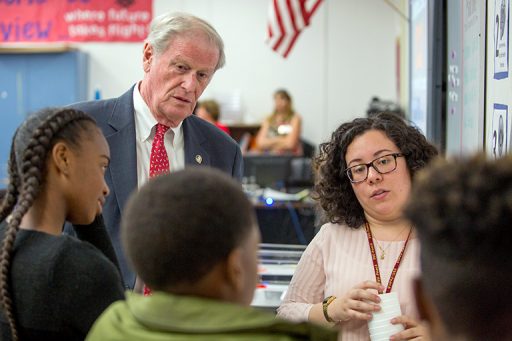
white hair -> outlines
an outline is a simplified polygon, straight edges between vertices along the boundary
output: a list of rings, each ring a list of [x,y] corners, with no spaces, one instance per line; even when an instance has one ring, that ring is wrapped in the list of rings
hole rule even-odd
[[[216,30],[209,23],[202,19],[192,15],[183,13],[167,13],[156,17],[152,21],[150,27],[150,32],[146,40],[154,49],[156,54],[158,55],[164,52],[173,38],[192,30],[197,29],[204,33],[217,47],[219,51],[219,58],[215,70],[217,70],[223,67],[225,63],[224,44],[222,39]]]

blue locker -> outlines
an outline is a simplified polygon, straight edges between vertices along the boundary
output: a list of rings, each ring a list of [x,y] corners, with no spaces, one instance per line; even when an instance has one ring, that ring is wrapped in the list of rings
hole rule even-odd
[[[6,187],[8,174],[7,167],[12,137],[16,129],[27,115],[44,107],[65,105],[88,99],[87,93],[88,85],[88,57],[86,53],[77,51],[54,53],[16,53],[0,54],[0,188]]]

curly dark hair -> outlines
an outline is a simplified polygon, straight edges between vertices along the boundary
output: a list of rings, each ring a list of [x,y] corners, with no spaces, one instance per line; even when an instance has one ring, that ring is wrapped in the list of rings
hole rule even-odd
[[[316,173],[314,198],[318,200],[325,213],[327,220],[333,223],[343,223],[352,228],[359,228],[365,221],[364,211],[356,197],[349,180],[345,174],[345,170],[347,166],[345,158],[348,147],[356,137],[369,130],[381,130],[391,139],[405,157],[412,178],[416,171],[424,167],[438,152],[435,146],[428,142],[419,129],[409,124],[403,119],[392,113],[381,113],[369,118],[357,118],[350,122],[344,123],[333,133],[330,141],[323,143],[319,146],[320,152],[314,160],[314,166]]]
[[[189,167],[184,170],[161,176],[150,181],[130,197],[123,215],[122,224],[122,240],[125,251],[136,272],[152,290],[167,290],[177,285],[193,283],[202,278],[217,264],[226,259],[230,252],[242,244],[257,223],[251,203],[237,182],[219,170],[207,167]]]
[[[405,216],[412,221],[419,234],[421,249],[422,286],[434,303],[447,330],[453,335],[465,336],[466,340],[508,340],[512,338],[510,323],[512,316],[512,292],[507,289],[512,280],[512,263],[510,259],[510,243],[512,236],[510,221],[512,214],[512,156],[493,161],[489,160],[482,153],[469,158],[450,160],[438,159],[418,174],[414,182],[410,200],[404,211]]]

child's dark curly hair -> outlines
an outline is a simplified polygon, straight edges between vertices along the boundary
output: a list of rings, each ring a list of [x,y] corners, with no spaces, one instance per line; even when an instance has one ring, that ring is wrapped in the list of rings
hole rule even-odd
[[[467,336],[463,339],[476,340],[511,339],[510,325],[512,293],[507,287],[512,281],[512,263],[510,259],[510,242],[512,238],[512,230],[510,224],[512,213],[512,156],[492,161],[487,159],[483,153],[470,158],[453,160],[444,160],[440,158],[418,174],[414,182],[410,200],[404,211],[405,216],[414,224],[419,235],[421,246],[421,262],[423,287],[436,307],[447,330],[453,335]]]

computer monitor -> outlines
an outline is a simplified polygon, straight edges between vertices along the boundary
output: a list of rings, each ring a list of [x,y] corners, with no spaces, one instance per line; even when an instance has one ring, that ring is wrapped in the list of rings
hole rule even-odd
[[[293,156],[277,155],[246,155],[244,158],[244,176],[248,179],[253,179],[261,187],[268,187],[276,189],[282,189],[285,185],[291,173],[291,161],[294,157]]]

